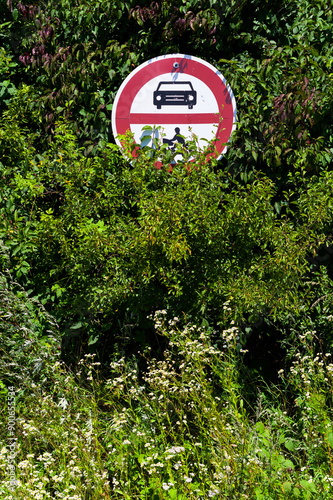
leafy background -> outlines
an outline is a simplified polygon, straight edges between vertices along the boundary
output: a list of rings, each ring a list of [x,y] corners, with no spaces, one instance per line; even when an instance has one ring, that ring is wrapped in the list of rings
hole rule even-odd
[[[239,330],[238,348],[232,353],[236,360],[242,349],[247,351],[233,366],[243,381],[236,398],[248,401],[247,415],[253,416],[258,387],[275,391],[279,370],[290,368],[296,333],[312,331],[311,356],[330,351],[333,342],[331,325],[332,291],[332,164],[333,138],[332,5],[320,0],[257,1],[253,0],[153,2],[149,3],[66,0],[27,4],[11,0],[0,3],[0,147],[1,331],[1,348],[5,355],[0,374],[4,384],[22,383],[17,370],[26,355],[25,383],[50,374],[50,367],[59,356],[73,371],[84,354],[95,354],[108,377],[110,360],[135,358],[140,370],[147,368],[136,352],[148,347],[159,358],[170,343],[167,334],[159,335],[150,316],[160,311],[210,330],[210,342],[221,349],[220,334],[232,325]],[[113,142],[110,119],[114,97],[125,76],[146,60],[167,53],[193,54],[217,66],[231,85],[237,100],[237,126],[224,159],[206,164],[205,154],[192,145],[195,168],[177,165],[170,175],[167,155],[161,170],[155,169],[151,151],[144,151],[130,164]],[[288,392],[284,392],[287,410],[294,416],[293,402],[299,389],[290,382]],[[289,495],[311,497],[311,487],[284,486]],[[321,402],[326,421],[331,398]],[[268,437],[259,425],[259,435]],[[324,455],[331,452],[329,440]],[[248,498],[261,498],[256,492]]]

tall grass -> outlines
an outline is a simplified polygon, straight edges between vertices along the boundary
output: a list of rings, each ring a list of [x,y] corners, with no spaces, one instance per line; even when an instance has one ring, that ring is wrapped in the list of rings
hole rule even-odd
[[[93,355],[85,355],[73,373],[60,361],[53,362],[42,384],[18,384],[17,413],[18,453],[16,459],[18,483],[14,493],[9,490],[6,469],[8,450],[6,446],[6,411],[2,412],[2,442],[0,456],[0,467],[3,472],[0,487],[1,498],[17,500],[57,498],[69,500],[80,499],[209,499],[331,499],[333,491],[332,455],[333,427],[331,412],[333,366],[329,353],[316,353],[313,331],[297,333],[288,368],[279,372],[280,382],[260,390],[255,387],[244,387],[244,369],[238,329],[233,325],[221,332],[189,323],[181,325],[177,317],[167,321],[165,311],[158,311],[154,317],[156,331],[167,340],[167,348],[159,359],[153,357],[149,349],[132,359],[122,358],[111,362],[108,379],[101,376],[101,367]],[[257,391],[256,404],[250,408],[243,396],[250,391]],[[212,345],[211,338],[219,339],[217,345]]]

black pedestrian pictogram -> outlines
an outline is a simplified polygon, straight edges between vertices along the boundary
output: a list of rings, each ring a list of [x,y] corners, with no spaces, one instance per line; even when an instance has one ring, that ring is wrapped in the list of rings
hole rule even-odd
[[[197,102],[197,92],[193,88],[192,83],[189,81],[184,82],[174,81],[163,81],[158,84],[157,88],[153,94],[153,104],[160,110],[162,106],[171,105],[181,105],[188,106],[189,109],[193,109],[193,107]]]
[[[176,150],[176,143],[178,143],[186,147],[185,141],[184,137],[180,134],[180,128],[176,126],[175,131],[176,133],[172,139],[169,139],[163,138],[163,144],[168,144],[173,152]]]

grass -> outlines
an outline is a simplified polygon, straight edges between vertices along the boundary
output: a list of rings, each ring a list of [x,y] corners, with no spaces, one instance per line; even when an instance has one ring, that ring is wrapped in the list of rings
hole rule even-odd
[[[2,413],[0,467],[3,472],[0,487],[1,498],[14,500],[58,498],[66,500],[105,499],[233,499],[331,499],[333,490],[333,427],[331,411],[333,366],[329,353],[316,353],[313,331],[298,333],[288,367],[279,371],[280,383],[263,387],[245,387],[244,369],[238,329],[232,323],[227,329],[212,336],[220,340],[217,346],[211,344],[212,330],[192,324],[182,325],[177,318],[167,321],[164,311],[158,311],[154,318],[156,331],[168,339],[168,346],[160,359],[154,358],[148,348],[136,358],[116,360],[109,365],[109,378],[102,377],[102,368],[93,355],[85,355],[73,373],[60,361],[52,362],[52,367],[39,384],[22,380],[16,388],[16,435],[18,442],[16,461],[17,484],[13,493],[9,488],[6,404]],[[244,397],[251,391],[257,393],[256,403],[250,407]],[[5,401],[6,392],[3,388],[2,394]]]

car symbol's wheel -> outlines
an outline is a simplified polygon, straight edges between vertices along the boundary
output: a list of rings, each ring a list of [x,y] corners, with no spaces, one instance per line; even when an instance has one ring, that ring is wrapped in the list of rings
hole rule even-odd
[[[193,105],[188,105],[189,110],[190,109],[193,109]]]
[[[157,109],[160,110],[161,109],[161,105],[157,105]]]

